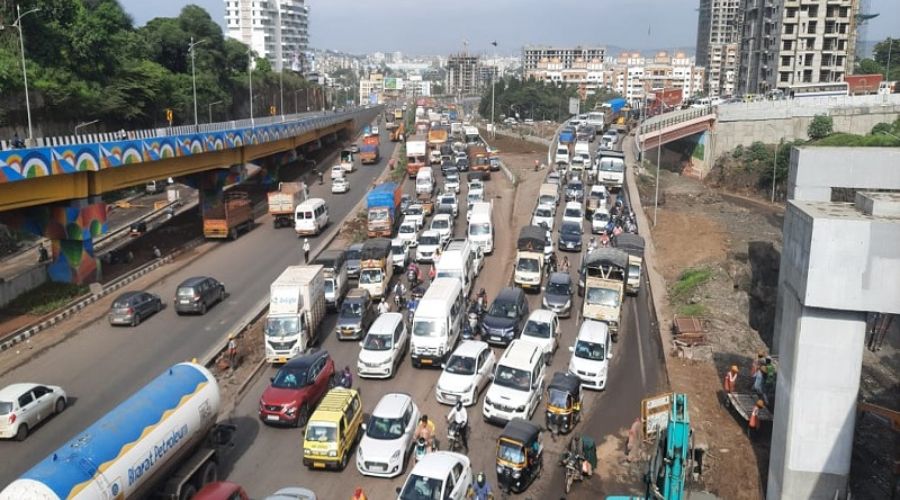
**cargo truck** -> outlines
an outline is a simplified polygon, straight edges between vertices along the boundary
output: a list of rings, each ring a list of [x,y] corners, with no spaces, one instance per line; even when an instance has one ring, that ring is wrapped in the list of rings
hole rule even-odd
[[[1,500],[41,499],[46,500],[77,499],[133,499],[142,498],[189,499],[206,484],[217,481],[220,464],[225,463],[236,426],[217,423],[220,401],[220,391],[215,377],[204,367],[195,363],[179,363],[168,369],[7,486],[0,493]]]
[[[384,300],[389,292],[389,288],[393,273],[393,264],[389,261],[390,257],[391,241],[385,238],[373,238],[364,242],[360,257],[360,266],[359,287],[368,291],[373,299]]]
[[[287,267],[282,273],[270,286],[269,308],[264,333],[265,352],[267,363],[284,363],[304,352],[318,340],[319,327],[325,313],[324,271],[322,265],[299,265]]]
[[[277,228],[285,226],[294,227],[294,213],[296,206],[306,200],[309,197],[308,188],[305,183],[299,182],[280,182],[278,185],[278,191],[268,192],[268,211],[273,220],[273,227]]]
[[[538,226],[530,225],[522,227],[517,243],[517,251],[515,260],[514,283],[524,289],[539,290],[543,279],[545,239],[546,230]]]
[[[622,307],[629,263],[628,254],[621,250],[612,248],[600,248],[589,253],[584,259],[579,274],[579,293],[584,296],[582,315],[583,319],[591,319],[607,323],[612,336],[613,341],[617,341],[622,314]]]
[[[375,135],[369,135],[364,138],[361,146],[359,155],[361,164],[376,164],[380,160],[379,137]]]
[[[253,223],[253,210],[251,202],[246,192],[226,192],[221,204],[203,207],[203,233],[205,238],[220,239],[236,239],[240,231],[249,230]]]
[[[423,137],[419,135],[416,135],[406,142],[407,170],[407,174],[411,179],[415,178],[420,168],[426,166],[427,158],[426,156],[427,152],[426,142]]]
[[[475,172],[484,172],[487,180],[490,176],[490,156],[485,145],[481,144],[470,144],[467,148],[467,154],[469,161],[469,170]]]
[[[400,185],[392,182],[385,182],[372,189],[367,195],[367,234],[369,238],[380,237],[390,238],[399,220],[399,208],[402,195],[402,189]]]
[[[602,150],[599,153],[599,159],[597,162],[597,181],[611,190],[617,191],[621,189],[624,183],[625,171],[625,158],[624,153],[616,151]]]
[[[390,132],[390,138],[391,142],[400,142],[404,140],[405,136],[405,124],[401,121],[398,126]]]

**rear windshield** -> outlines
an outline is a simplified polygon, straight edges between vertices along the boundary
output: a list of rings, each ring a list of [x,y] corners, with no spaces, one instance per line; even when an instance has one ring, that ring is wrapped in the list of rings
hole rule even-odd
[[[193,288],[189,287],[182,287],[177,290],[177,296],[182,297],[191,297],[195,295],[195,291]]]
[[[13,408],[13,404],[11,402],[1,401],[0,402],[0,415],[6,415],[12,412]]]

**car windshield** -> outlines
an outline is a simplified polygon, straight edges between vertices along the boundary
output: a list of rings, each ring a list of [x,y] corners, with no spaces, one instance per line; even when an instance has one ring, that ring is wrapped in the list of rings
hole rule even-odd
[[[609,214],[602,212],[597,211],[593,215],[593,221],[598,222],[608,222],[609,220]]]
[[[335,287],[334,280],[330,279],[326,279],[324,282],[325,293],[328,294],[333,294],[335,289]]]
[[[444,369],[447,373],[465,375],[471,375],[475,374],[475,359],[467,356],[453,355],[448,361],[445,366]]]
[[[473,202],[482,201],[483,199],[483,194],[480,192],[473,192],[475,193],[470,192],[467,196],[467,201],[471,203]]]
[[[431,228],[435,230],[443,230],[449,228],[449,221],[441,218],[437,218],[432,221]]]
[[[440,324],[436,321],[430,320],[414,320],[412,329],[412,333],[414,336],[425,337],[437,337],[441,335],[443,331]]]
[[[420,237],[419,242],[422,245],[428,246],[429,245],[438,245],[440,241],[440,237],[437,235],[424,235]]]
[[[634,278],[636,279],[640,278],[640,267],[636,265],[630,265],[628,269],[628,278]]]
[[[0,402],[0,415],[6,415],[12,412],[13,408],[13,404],[11,402],[1,401]]]
[[[391,251],[393,255],[398,255],[398,256],[403,254],[406,253],[406,247],[402,244],[395,244],[391,246]]]
[[[438,479],[411,474],[399,496],[399,500],[441,500],[443,482]]]
[[[490,234],[490,225],[487,223],[477,223],[469,225],[469,236],[477,236],[486,235]]]
[[[603,344],[595,343],[582,340],[577,340],[574,353],[575,357],[595,361],[601,361],[605,359],[605,348]]]
[[[533,337],[547,339],[551,337],[551,331],[550,324],[536,321],[528,321],[523,330],[523,335]]]
[[[389,334],[374,334],[370,333],[365,337],[363,349],[373,351],[383,351],[390,350],[393,346],[393,336]]]
[[[417,231],[414,224],[402,224],[399,229],[399,233],[413,234]]]
[[[567,185],[567,189],[570,191],[581,191],[584,189],[583,188],[582,184],[578,183],[571,183]]]
[[[368,215],[368,222],[380,222],[387,221],[389,214],[387,211],[379,210],[371,210]]]
[[[619,173],[624,172],[624,162],[613,160],[607,159],[603,159],[600,163],[600,170],[607,172],[614,172]]]
[[[524,272],[539,272],[540,268],[539,261],[536,259],[524,258],[520,258],[517,263],[516,270]]]
[[[442,197],[440,200],[440,204],[452,205],[456,203],[456,198],[452,196],[448,196],[450,197]]]
[[[361,318],[363,313],[363,306],[360,302],[354,301],[348,301],[346,300],[342,303],[339,315],[340,317],[349,318]]]
[[[359,282],[361,284],[377,284],[381,283],[383,278],[383,274],[381,269],[365,269],[360,273]]]
[[[564,282],[560,282],[550,281],[547,286],[546,291],[547,294],[556,295],[568,295],[570,292],[569,288],[569,284]]]
[[[295,317],[291,318],[285,318],[269,317],[266,323],[265,332],[266,336],[273,337],[286,337],[295,335],[299,333],[299,319]]]
[[[578,208],[567,208],[565,211],[564,216],[567,217],[576,218],[580,218],[582,214],[581,215],[581,210]]]
[[[548,208],[539,208],[535,211],[535,215],[538,217],[551,217],[552,215],[552,210]]]
[[[491,306],[489,313],[490,316],[513,319],[515,319],[517,315],[516,307],[513,303],[504,301],[494,301]]]
[[[354,260],[358,261],[360,258],[360,250],[351,248],[347,251],[346,256],[347,261]]]
[[[404,430],[402,419],[396,417],[395,419],[372,416],[367,425],[366,436],[372,439],[381,440],[393,440],[398,439],[403,436]]]
[[[337,430],[336,426],[322,423],[309,424],[306,431],[305,437],[306,441],[324,443],[336,442]]]
[[[518,443],[514,443],[501,439],[498,448],[498,458],[504,461],[514,464],[521,464],[525,462],[525,454],[522,445]]]
[[[407,215],[422,215],[423,211],[422,207],[420,206],[409,206],[407,210]]]
[[[555,196],[549,195],[541,195],[539,198],[539,204],[554,204],[556,200]]]
[[[282,367],[276,374],[270,385],[275,388],[286,389],[294,389],[308,385],[306,378],[306,368],[299,369],[288,367]]]
[[[604,288],[596,288],[592,287],[587,290],[585,298],[585,303],[589,305],[596,305],[608,307],[619,307],[619,298],[618,293],[616,290]]]
[[[568,150],[564,148],[561,148],[557,150],[557,155],[568,155]]]
[[[571,235],[581,235],[581,229],[580,224],[567,223],[562,225],[560,229],[560,234]]]
[[[500,386],[522,391],[529,391],[531,386],[530,373],[528,371],[503,365],[499,365],[495,375],[494,383]]]

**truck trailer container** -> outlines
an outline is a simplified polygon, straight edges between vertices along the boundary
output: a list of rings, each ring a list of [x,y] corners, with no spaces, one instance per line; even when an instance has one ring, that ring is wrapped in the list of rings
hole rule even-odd
[[[406,142],[407,170],[407,175],[411,178],[415,178],[420,168],[426,166],[427,160],[427,151],[426,142],[422,136],[416,135]]]
[[[380,160],[379,139],[378,135],[369,135],[364,138],[360,147],[359,159],[362,164],[376,164]]]
[[[304,352],[317,340],[320,324],[325,314],[324,271],[322,265],[300,265],[287,267],[282,273],[270,286],[269,307],[264,336],[266,359],[268,363],[283,363]]]
[[[293,220],[295,207],[304,201],[308,198],[308,189],[305,183],[299,182],[280,182],[278,185],[278,191],[268,192],[268,211],[273,219],[273,227],[277,228],[285,226],[292,227],[294,224]]]
[[[387,182],[374,187],[367,195],[367,233],[369,238],[380,237],[391,238],[394,227],[398,224],[399,216],[399,208],[402,195],[402,189],[400,185],[392,182]]]
[[[220,239],[236,239],[240,231],[249,230],[253,223],[253,208],[247,193],[241,192],[226,192],[221,204],[203,207],[203,233],[205,238]]]

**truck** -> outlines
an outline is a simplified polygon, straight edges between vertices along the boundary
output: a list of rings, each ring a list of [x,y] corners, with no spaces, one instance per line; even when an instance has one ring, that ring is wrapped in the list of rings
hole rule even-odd
[[[216,480],[219,472],[218,465],[227,460],[236,426],[216,422],[220,406],[220,391],[216,379],[208,369],[198,363],[179,363],[170,367],[113,409],[34,466],[0,492],[1,500],[42,499],[128,499],[149,497],[171,499],[191,498],[201,486]]]
[[[576,138],[576,132],[574,127],[566,126],[559,132],[558,139],[559,144],[564,145],[569,145],[574,143]]]
[[[386,238],[375,238],[364,241],[360,256],[360,264],[359,287],[367,290],[375,300],[384,300],[389,292],[389,287],[393,273],[393,264],[390,259],[391,240]]]
[[[401,123],[403,122],[404,114],[404,109],[402,108],[395,108],[393,111],[394,119],[396,122]]]
[[[418,135],[414,135],[411,139],[406,142],[407,170],[407,174],[411,179],[415,178],[420,168],[426,166],[427,158],[426,156],[427,152],[426,142],[422,136]]]
[[[855,75],[845,75],[844,80],[848,85],[848,92],[850,96],[859,95],[870,95],[878,94],[880,85],[883,79],[882,74],[859,74]]]
[[[643,257],[645,245],[644,239],[640,236],[636,234],[623,232],[613,238],[613,246],[618,249],[622,250],[628,254],[628,267],[626,279],[626,292],[630,295],[636,295],[639,289],[641,280]]]
[[[597,181],[611,190],[620,190],[623,186],[625,174],[625,158],[624,153],[610,150],[599,150],[599,158],[597,162]]]
[[[203,205],[202,215],[203,221],[203,233],[205,238],[212,239],[236,239],[240,231],[249,230],[254,221],[252,204],[247,193],[236,191],[226,191],[221,203],[212,205]]]
[[[540,226],[531,225],[522,227],[517,243],[517,251],[515,261],[514,283],[525,289],[540,289],[543,278],[544,264],[544,254],[546,230]]]
[[[278,185],[278,191],[268,192],[268,214],[273,217],[273,228],[279,228],[284,226],[293,227],[294,223],[294,211],[297,205],[306,200],[309,196],[308,188],[305,183],[299,182],[280,182]]]
[[[364,138],[360,147],[359,157],[362,164],[376,164],[380,160],[379,139],[378,135],[369,135]]]
[[[463,133],[466,144],[470,144],[480,142],[480,134],[477,127],[463,124]]]
[[[622,306],[629,262],[627,253],[619,249],[611,248],[600,248],[591,252],[584,258],[579,274],[579,294],[584,296],[582,315],[583,319],[591,319],[607,323],[612,336],[613,341],[617,341],[622,314]]]
[[[348,172],[354,172],[354,152],[350,149],[343,149],[340,153],[340,162],[339,164],[343,171]]]
[[[449,134],[447,130],[441,127],[437,127],[430,130],[427,137],[427,142],[431,152],[431,164],[440,164],[441,160],[440,148],[447,142]]]
[[[323,265],[297,265],[287,267],[270,286],[269,307],[264,330],[264,345],[266,361],[270,363],[284,363],[307,350],[318,338],[320,324],[325,315],[326,310]]]
[[[402,142],[405,138],[405,132],[406,128],[404,123],[400,122],[398,126],[390,132],[390,142]]]
[[[367,195],[367,234],[369,238],[380,237],[391,238],[395,225],[398,225],[400,216],[399,209],[402,193],[402,189],[399,184],[391,182],[385,182],[373,188]]]
[[[490,178],[490,169],[491,165],[490,160],[490,156],[485,145],[481,144],[471,144],[467,146],[466,150],[469,162],[469,170],[475,172],[484,172],[486,178]]]

